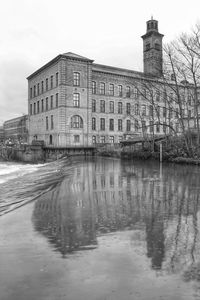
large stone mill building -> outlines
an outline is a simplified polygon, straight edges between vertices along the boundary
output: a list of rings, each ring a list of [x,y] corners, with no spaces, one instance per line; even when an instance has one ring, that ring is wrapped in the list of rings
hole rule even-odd
[[[78,145],[88,146],[97,143],[119,143],[125,136],[130,134],[141,135],[145,129],[146,135],[152,131],[152,123],[157,134],[162,134],[165,130],[163,126],[153,124],[151,120],[151,110],[142,94],[138,92],[138,89],[135,83],[142,79],[147,80],[154,78],[158,80],[162,75],[162,41],[163,35],[158,32],[158,22],[152,19],[147,22],[147,27],[146,34],[142,35],[143,43],[144,72],[138,72],[121,68],[98,64],[92,60],[70,52],[59,55],[43,66],[28,77],[28,99],[29,121],[29,143],[36,139],[40,140],[44,140],[46,145],[52,145],[56,147],[64,147]],[[165,106],[160,99],[160,92],[156,91],[156,96],[160,106],[160,114],[164,115]],[[174,123],[178,131],[178,124]]]

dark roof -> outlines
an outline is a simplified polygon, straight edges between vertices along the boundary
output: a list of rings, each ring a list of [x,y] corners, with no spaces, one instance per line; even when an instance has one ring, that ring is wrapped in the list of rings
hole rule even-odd
[[[93,64],[92,67],[92,71],[106,73],[114,74],[119,75],[121,75],[133,77],[138,77],[140,78],[145,76],[146,75],[142,72],[132,70],[123,68],[116,67],[107,65],[97,64]]]
[[[140,37],[143,39],[152,35],[164,37],[164,35],[158,32],[151,30],[153,31],[149,31]]]
[[[156,80],[157,82],[162,79],[154,75],[150,74],[145,74],[144,72],[136,71],[129,69],[122,68],[106,65],[92,63],[92,71],[95,72],[100,73],[104,73],[114,75],[129,77],[136,78],[143,80],[149,80],[154,81]]]

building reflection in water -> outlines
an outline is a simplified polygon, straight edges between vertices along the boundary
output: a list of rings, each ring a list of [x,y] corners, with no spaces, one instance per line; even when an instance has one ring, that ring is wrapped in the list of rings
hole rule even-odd
[[[200,251],[199,242],[200,238],[198,230],[199,222],[199,185],[200,177],[198,169],[188,167],[168,165],[161,168],[154,162],[132,162],[98,158],[98,159],[84,161],[75,166],[73,176],[64,178],[58,187],[39,198],[35,204],[33,222],[37,231],[42,232],[54,246],[56,250],[60,251],[64,256],[68,253],[78,250],[93,249],[97,247],[97,236],[113,231],[132,230],[139,230],[145,233],[146,247],[146,254],[151,261],[151,267],[156,270],[164,269],[171,273],[184,268],[198,262]]]
[[[97,243],[94,225],[94,217],[92,203],[90,199],[90,188],[88,180],[83,181],[80,172],[80,168],[76,168],[74,171],[74,178],[70,179],[66,177],[54,191],[50,191],[39,198],[35,205],[33,217],[33,220],[36,230],[42,232],[55,247],[55,249],[61,252],[63,256],[74,251],[79,250],[91,249],[96,248]],[[87,178],[87,167],[84,171],[84,175],[83,178]]]

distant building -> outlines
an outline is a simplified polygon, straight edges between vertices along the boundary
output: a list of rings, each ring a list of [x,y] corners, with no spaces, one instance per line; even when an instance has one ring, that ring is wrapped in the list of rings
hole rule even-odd
[[[4,137],[5,141],[9,140],[13,142],[27,142],[28,140],[28,115],[24,115],[19,117],[5,121],[3,125],[4,133]]]
[[[166,111],[166,90],[157,88],[162,85],[162,66],[163,62],[162,53],[162,41],[163,35],[158,32],[158,22],[154,19],[147,21],[147,29],[146,34],[142,36],[143,44],[144,73],[120,68],[97,64],[92,60],[70,52],[59,55],[36,71],[28,77],[28,107],[30,123],[29,126],[29,142],[35,139],[44,140],[47,145],[59,146],[82,145],[90,145],[98,143],[119,143],[125,136],[151,134],[154,132],[159,135],[171,130],[170,128],[175,128],[177,133],[179,130],[179,123],[175,108],[168,107]],[[156,106],[152,107],[147,100],[146,94],[149,92],[143,88],[143,93],[141,93],[141,88],[138,88],[138,82],[152,82],[158,86],[153,90]],[[167,127],[165,121],[166,115],[171,125]]]
[[[3,126],[0,126],[0,143],[4,141],[4,131]]]

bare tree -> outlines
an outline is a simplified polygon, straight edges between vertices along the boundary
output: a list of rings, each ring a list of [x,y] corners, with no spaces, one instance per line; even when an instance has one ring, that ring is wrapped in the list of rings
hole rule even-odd
[[[163,133],[173,135],[181,134],[184,140],[187,152],[189,156],[194,156],[196,147],[200,145],[200,85],[200,26],[198,23],[193,30],[188,34],[184,33],[174,41],[164,46],[164,59],[163,74],[161,78],[143,76],[143,77],[127,80],[127,84],[131,85],[137,92],[139,97],[132,106],[130,117],[133,120],[140,123],[139,128],[142,128],[143,137],[150,135],[154,138],[156,134],[160,134],[160,126],[163,126]],[[196,139],[194,146],[193,137],[195,131]],[[146,132],[149,127],[148,134]],[[147,108],[149,111],[147,114]]]

